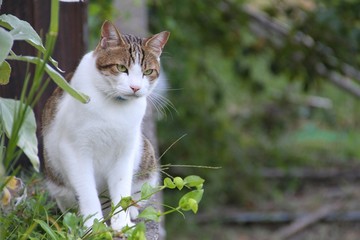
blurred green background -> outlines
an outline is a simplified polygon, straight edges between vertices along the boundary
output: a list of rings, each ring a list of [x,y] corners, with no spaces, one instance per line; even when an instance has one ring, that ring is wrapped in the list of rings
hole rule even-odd
[[[205,179],[205,192],[199,213],[216,212],[227,207],[235,207],[239,209],[253,209],[259,201],[283,198],[286,191],[295,191],[299,184],[296,180],[278,184],[267,181],[261,173],[263,169],[271,168],[285,170],[297,168],[321,169],[325,167],[340,168],[358,166],[360,157],[360,139],[359,128],[360,120],[359,87],[356,82],[360,80],[359,66],[360,62],[359,48],[360,40],[360,3],[355,0],[288,0],[254,1],[236,0],[178,1],[155,0],[146,2],[149,15],[149,29],[151,33],[167,30],[172,33],[161,60],[169,82],[167,97],[176,108],[165,107],[166,113],[158,120],[158,139],[161,153],[185,134],[161,159],[162,164],[220,167],[220,169],[173,167],[166,171],[170,174],[184,176],[192,174],[199,175]],[[194,240],[198,235],[205,239],[204,231],[200,233],[194,217],[190,213],[184,221],[180,215],[169,216],[166,221],[168,234],[175,236],[190,231]],[[98,24],[95,19],[110,18],[120,14],[105,6],[112,2],[95,1],[90,4],[89,24],[94,30]],[[165,193],[165,203],[171,203],[175,197]],[[350,82],[349,87],[343,85]]]

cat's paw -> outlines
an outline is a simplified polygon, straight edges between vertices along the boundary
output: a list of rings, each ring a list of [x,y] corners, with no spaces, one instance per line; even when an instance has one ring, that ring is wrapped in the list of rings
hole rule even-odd
[[[135,206],[133,206],[129,208],[130,219],[133,221],[136,219],[137,219],[137,218],[139,214],[139,208]]]
[[[128,213],[121,212],[115,215],[111,218],[111,227],[114,231],[119,232],[123,229],[122,228],[126,226],[131,227],[135,225],[135,223],[131,221],[130,217]]]

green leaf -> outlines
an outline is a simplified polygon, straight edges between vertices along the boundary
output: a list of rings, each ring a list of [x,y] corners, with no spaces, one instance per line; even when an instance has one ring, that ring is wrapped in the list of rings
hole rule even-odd
[[[3,61],[1,65],[0,66],[0,85],[4,85],[8,84],[10,76],[11,71],[11,67],[7,61]]]
[[[128,236],[127,240],[146,240],[146,234],[145,236],[146,227],[144,223],[142,222],[140,223],[138,223],[135,228],[132,232],[130,236]]]
[[[25,154],[29,159],[36,171],[39,171],[39,167],[40,163],[38,156],[38,144],[36,134],[36,123],[35,116],[33,110],[29,107],[28,107],[25,115],[25,119],[19,133],[19,137],[18,141],[17,146],[22,149]],[[0,98],[0,120],[5,130],[6,135],[10,138],[14,122],[14,121],[18,121],[14,118],[16,111],[21,108],[24,108],[24,106],[20,101],[11,99]]]
[[[102,222],[97,219],[95,219],[92,228],[92,233],[93,237],[90,239],[97,240],[111,240],[113,239],[110,228],[106,226],[106,224]]]
[[[10,30],[10,34],[12,35],[14,40],[24,40],[35,47],[37,49],[43,53],[46,51],[42,43],[42,41],[40,37],[28,22],[18,19],[17,17],[10,14],[4,14],[0,16],[0,25]]]
[[[119,203],[120,207],[125,210],[133,204],[133,200],[131,196],[127,196],[129,197],[125,197],[121,198],[120,202]]]
[[[167,176],[164,180],[164,186],[170,189],[172,189],[176,188],[176,186],[172,180],[168,177]]]
[[[73,97],[83,103],[88,103],[91,99],[86,95],[78,91],[71,87],[69,83],[55,70],[49,65],[47,63],[45,66],[45,70],[47,73],[56,84],[62,89],[68,93]],[[6,59],[15,60],[16,60],[28,62],[36,64],[43,61],[42,59],[36,57],[28,56],[10,56]]]
[[[198,210],[198,202],[194,199],[190,198],[188,201],[188,203],[192,211],[196,214]]]
[[[58,240],[60,239],[57,235],[55,231],[52,229],[51,228],[47,223],[41,220],[35,219],[33,220],[38,223],[43,229],[51,238],[51,239]]]
[[[175,177],[173,181],[176,186],[179,190],[182,190],[183,186],[184,188],[185,183],[181,177]]]
[[[73,213],[67,212],[69,213],[66,213],[63,219],[63,223],[65,227],[66,226],[69,231],[70,229],[70,232],[76,232],[77,228],[78,228],[81,221],[80,218]]]
[[[108,231],[109,229],[106,225],[106,224],[102,222],[97,219],[95,219],[93,223],[92,229],[93,233],[99,233]]]
[[[154,194],[158,191],[158,188],[155,188],[153,187],[148,183],[147,182],[143,184],[141,190],[141,199],[144,200],[148,199]]]
[[[199,204],[202,198],[204,190],[202,189],[200,190],[195,190],[188,193],[183,196],[179,201],[179,205],[183,211],[187,211],[192,210],[192,211],[196,210],[197,213],[197,206],[195,206],[194,201],[198,204],[197,205]]]
[[[94,234],[94,236],[90,239],[95,240],[113,240],[113,237],[111,232],[109,231],[105,232],[103,232],[98,234]]]
[[[187,177],[184,180],[185,184],[189,186],[190,187],[196,187],[203,184],[205,181],[205,180],[198,176],[194,175],[191,175]]]
[[[10,33],[2,28],[0,28],[0,63],[2,63],[8,55],[12,47],[13,43],[13,38]]]
[[[148,220],[150,220],[158,222],[160,221],[160,217],[161,215],[160,211],[157,211],[154,207],[150,206],[146,208],[138,215],[138,218],[142,218]]]

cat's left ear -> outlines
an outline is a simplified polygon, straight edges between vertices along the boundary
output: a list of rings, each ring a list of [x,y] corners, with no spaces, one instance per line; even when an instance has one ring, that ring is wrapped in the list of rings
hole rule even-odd
[[[160,56],[164,47],[167,42],[170,35],[170,32],[166,31],[163,31],[150,37],[146,39],[145,38],[144,44],[146,47],[150,47],[156,54]]]

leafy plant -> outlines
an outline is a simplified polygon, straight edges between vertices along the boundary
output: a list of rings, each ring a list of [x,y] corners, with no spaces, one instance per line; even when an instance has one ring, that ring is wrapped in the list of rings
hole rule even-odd
[[[34,75],[28,73],[23,86],[20,99],[5,99],[0,97],[0,126],[1,148],[0,162],[8,172],[12,170],[22,151],[23,151],[30,160],[34,168],[38,171],[39,167],[36,132],[36,124],[32,108],[36,103],[45,89],[50,78],[60,87],[67,92],[80,101],[85,103],[89,100],[87,96],[73,89],[61,75],[57,63],[51,56],[56,40],[58,29],[58,15],[59,1],[53,0],[51,6],[51,15],[49,32],[46,37],[46,42],[44,47],[41,39],[28,22],[19,19],[12,15],[4,14],[0,16],[0,84],[8,84],[11,71],[11,66],[8,61],[10,60],[23,61],[35,65]],[[38,56],[24,56],[18,55],[11,50],[14,41],[25,41],[34,47],[39,52]],[[5,147],[4,141],[5,135],[9,139]],[[49,78],[44,78],[45,73],[48,74]],[[5,175],[3,170],[0,174]]]
[[[16,206],[12,211],[0,216],[0,239],[52,239],[56,240],[61,239],[91,239],[95,240],[106,239],[113,239],[114,236],[126,236],[128,239],[145,240],[146,232],[145,222],[150,221],[154,221],[159,222],[162,217],[171,213],[176,212],[184,216],[183,211],[191,211],[196,213],[204,192],[203,187],[204,179],[194,175],[191,175],[184,178],[178,177],[168,177],[164,179],[163,185],[154,187],[146,183],[142,186],[140,199],[135,200],[130,197],[123,197],[117,206],[112,206],[112,210],[109,217],[100,221],[95,220],[91,230],[87,229],[84,225],[84,221],[83,217],[71,212],[64,213],[63,215],[58,215],[52,210],[56,207],[54,202],[49,202],[47,192],[43,190],[38,182],[43,180],[36,176],[28,181],[27,185],[31,192],[27,199]],[[113,214],[126,210],[130,207],[137,206],[138,203],[145,200],[149,200],[151,206],[146,207],[139,215],[138,218],[144,220],[131,227],[124,227],[120,233],[116,233],[105,224]],[[164,212],[157,210],[152,206],[160,203],[151,202],[151,197],[158,192],[166,189],[177,190],[182,192],[187,189],[186,193],[180,198],[176,207],[172,207],[164,204],[163,207],[170,209]]]

